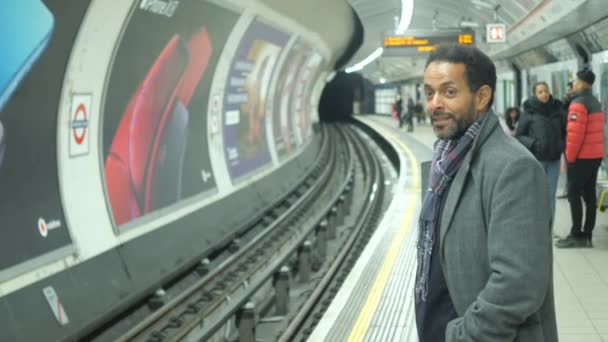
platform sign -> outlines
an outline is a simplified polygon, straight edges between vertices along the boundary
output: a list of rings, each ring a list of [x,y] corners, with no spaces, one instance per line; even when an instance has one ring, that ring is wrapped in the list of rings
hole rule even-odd
[[[412,30],[400,35],[384,35],[383,42],[384,49],[383,56],[411,56],[423,54],[436,50],[438,46],[445,44],[474,45],[475,40],[474,33],[468,30],[456,31],[434,31]]]
[[[504,24],[490,24],[486,25],[486,39],[487,43],[502,43],[506,42],[506,38],[507,34],[506,25]]]

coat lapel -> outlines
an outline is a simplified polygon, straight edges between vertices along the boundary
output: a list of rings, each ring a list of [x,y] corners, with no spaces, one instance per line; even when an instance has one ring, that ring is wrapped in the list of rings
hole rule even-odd
[[[468,177],[471,163],[474,157],[483,143],[490,135],[496,127],[499,121],[492,110],[485,114],[488,116],[479,134],[475,140],[474,144],[465,157],[450,186],[444,207],[442,212],[440,226],[440,247],[442,248],[447,231],[451,228],[451,223],[457,206],[459,202]]]

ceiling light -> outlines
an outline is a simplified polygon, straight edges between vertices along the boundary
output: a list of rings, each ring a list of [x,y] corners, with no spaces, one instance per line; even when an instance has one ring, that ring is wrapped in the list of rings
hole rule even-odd
[[[495,5],[486,1],[480,0],[471,0],[471,3],[477,6],[482,7],[489,9],[494,9],[495,7]]]
[[[461,21],[460,23],[460,27],[472,28],[476,28],[480,26],[479,25],[477,22],[469,21]]]
[[[401,0],[402,5],[401,12],[401,16],[399,24],[396,31],[398,33],[402,33],[406,31],[409,27],[413,16],[414,6],[414,0]]]
[[[350,73],[361,70],[368,64],[375,60],[377,58],[381,56],[383,52],[383,49],[384,48],[380,47],[362,61],[350,67],[345,69],[345,73]]]
[[[379,81],[380,81],[380,83],[384,84],[386,81],[387,80],[383,77],[381,77]]]

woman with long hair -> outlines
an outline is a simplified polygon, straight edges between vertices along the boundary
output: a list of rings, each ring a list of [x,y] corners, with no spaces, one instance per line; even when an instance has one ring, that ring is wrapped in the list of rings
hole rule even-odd
[[[520,113],[520,109],[517,107],[509,107],[505,112],[504,117],[504,121],[506,126],[505,133],[507,133],[512,136],[515,136],[516,129],[519,121]]]

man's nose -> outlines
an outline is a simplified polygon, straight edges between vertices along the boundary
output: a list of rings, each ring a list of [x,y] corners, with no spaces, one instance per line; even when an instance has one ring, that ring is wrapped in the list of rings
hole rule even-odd
[[[426,109],[428,113],[433,113],[439,110],[443,110],[444,106],[442,101],[439,95],[437,94],[436,94],[431,97],[427,98],[427,102]]]

